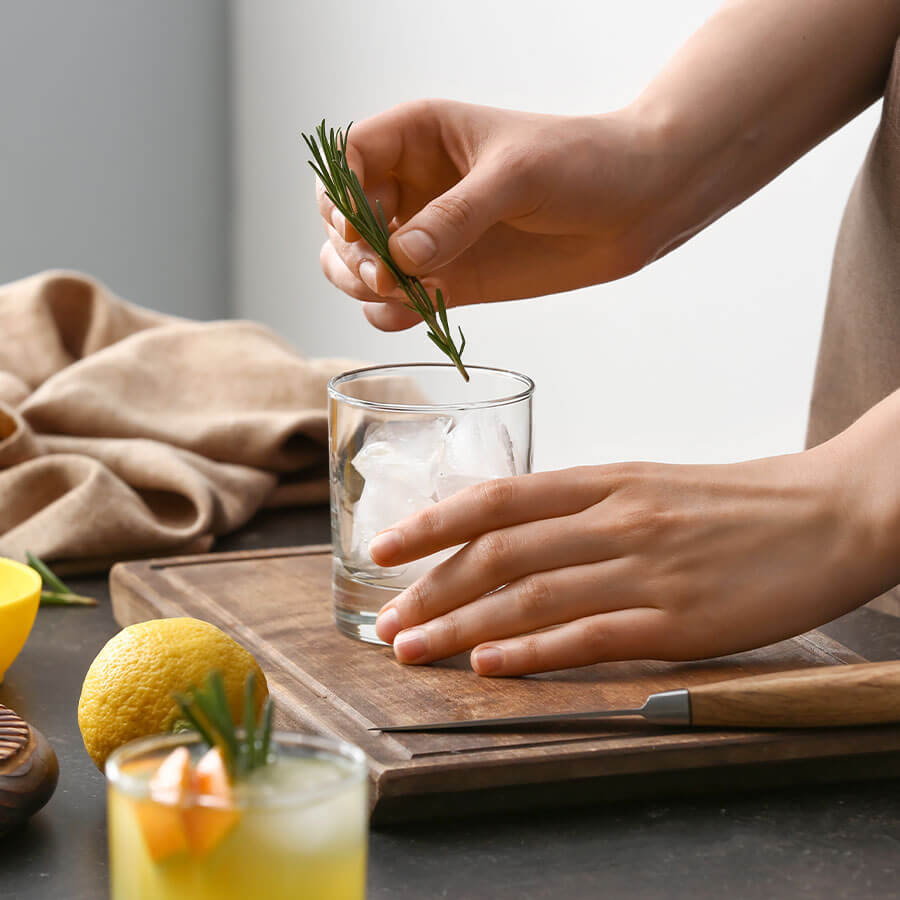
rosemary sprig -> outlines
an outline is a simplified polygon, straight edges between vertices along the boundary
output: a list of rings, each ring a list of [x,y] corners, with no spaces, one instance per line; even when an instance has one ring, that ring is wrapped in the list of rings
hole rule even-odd
[[[449,325],[444,297],[440,289],[436,288],[434,304],[420,280],[401,271],[391,256],[388,244],[390,232],[381,204],[376,200],[376,212],[371,206],[354,171],[350,167],[346,157],[347,139],[351,125],[347,126],[346,132],[339,128],[326,130],[324,119],[317,127],[313,136],[301,134],[313,157],[309,163],[323,185],[327,195],[345,218],[369,244],[390,270],[408,298],[405,305],[420,315],[428,327],[427,336],[455,365],[466,382],[470,379],[462,361],[466,340],[459,327],[460,344],[457,348]]]
[[[249,673],[245,682],[243,717],[243,729],[236,728],[229,711],[222,674],[216,671],[209,674],[203,687],[191,686],[186,693],[173,695],[183,717],[174,723],[174,728],[184,730],[186,726],[198,732],[202,740],[211,748],[220,747],[229,775],[233,778],[240,777],[269,763],[273,706],[271,698],[267,698],[257,723],[254,716],[255,674]]]
[[[248,676],[245,683],[243,719],[243,731],[245,740],[242,746],[242,765],[249,770],[254,767],[257,750],[255,728],[254,692],[255,684],[255,675],[252,671]]]
[[[69,587],[56,576],[45,562],[30,552],[26,552],[26,558],[28,565],[39,573],[43,582],[40,600],[41,605],[76,606],[96,606],[97,602],[95,598],[77,594],[71,591]]]
[[[46,590],[42,590],[40,600],[40,604],[46,606],[97,606],[97,598],[76,594],[68,591],[63,593]]]

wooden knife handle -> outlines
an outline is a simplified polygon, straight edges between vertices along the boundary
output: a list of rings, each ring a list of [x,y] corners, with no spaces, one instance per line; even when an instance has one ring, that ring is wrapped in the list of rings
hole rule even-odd
[[[746,677],[689,688],[692,724],[700,726],[773,727],[811,727],[857,725],[900,721],[900,661],[819,667]]]

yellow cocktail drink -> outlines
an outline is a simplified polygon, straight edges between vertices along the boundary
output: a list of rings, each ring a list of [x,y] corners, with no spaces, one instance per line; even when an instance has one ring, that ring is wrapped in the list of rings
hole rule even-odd
[[[357,748],[327,739],[277,733],[272,741],[276,759],[236,782],[229,803],[197,791],[196,785],[176,803],[161,802],[151,789],[152,776],[176,747],[187,747],[196,770],[203,750],[194,735],[174,735],[138,740],[114,753],[107,765],[112,900],[242,900],[258,897],[268,900],[360,900],[364,897],[368,814],[365,757]]]

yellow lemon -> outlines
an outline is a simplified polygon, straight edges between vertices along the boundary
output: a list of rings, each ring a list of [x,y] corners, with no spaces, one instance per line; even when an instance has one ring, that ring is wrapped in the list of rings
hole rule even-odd
[[[251,671],[255,673],[257,715],[268,693],[265,677],[252,655],[218,628],[198,619],[182,617],[152,620],[128,626],[108,641],[90,666],[84,681],[78,707],[78,720],[86,750],[101,771],[110,752],[132,739],[168,731],[182,715],[172,695],[193,686],[202,687],[209,673],[217,670],[222,673],[230,712],[234,721],[242,721],[245,678]]]
[[[30,633],[39,605],[42,583],[40,577],[36,571],[25,565],[6,559],[0,559],[0,683],[7,669],[12,663],[24,645]]]

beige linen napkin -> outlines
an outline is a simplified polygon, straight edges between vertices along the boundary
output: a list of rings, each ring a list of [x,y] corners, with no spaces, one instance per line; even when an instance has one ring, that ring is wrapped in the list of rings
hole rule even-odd
[[[327,381],[332,375],[357,365],[347,360],[305,360],[263,325],[240,321],[198,323],[143,310],[120,299],[99,283],[78,273],[48,272],[0,287],[0,555],[22,558],[27,549],[49,560],[88,569],[116,559],[207,550],[215,537],[243,525],[263,504],[320,502],[327,498]]]

